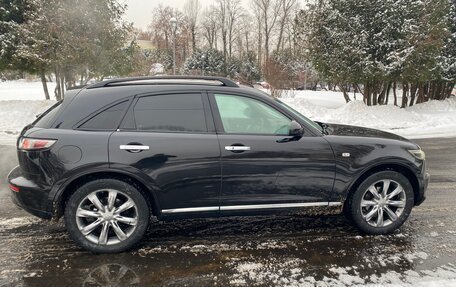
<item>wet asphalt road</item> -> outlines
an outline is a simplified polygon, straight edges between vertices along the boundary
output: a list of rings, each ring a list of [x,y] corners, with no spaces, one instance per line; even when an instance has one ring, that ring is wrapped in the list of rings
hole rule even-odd
[[[436,268],[443,268],[450,273],[455,271],[456,263],[456,138],[416,140],[426,152],[431,178],[427,200],[414,210],[406,225],[395,234],[387,236],[363,236],[341,216],[319,218],[281,217],[232,218],[195,220],[153,224],[143,242],[136,250],[117,255],[96,255],[80,250],[69,240],[62,222],[55,223],[39,220],[18,209],[11,204],[4,178],[9,170],[16,165],[15,147],[11,146],[0,146],[0,175],[2,179],[0,189],[0,286],[227,286],[270,286],[274,285],[291,286],[343,286],[347,284],[388,283],[409,282],[413,276],[417,278]]]

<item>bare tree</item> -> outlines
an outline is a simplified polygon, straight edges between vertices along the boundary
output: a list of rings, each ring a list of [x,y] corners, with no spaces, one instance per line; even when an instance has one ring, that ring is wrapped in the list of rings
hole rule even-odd
[[[254,28],[254,22],[252,19],[252,15],[246,12],[240,17],[239,21],[238,38],[239,36],[238,43],[239,54],[241,57],[244,52],[246,54],[253,49],[251,47],[255,39],[255,34],[252,28]]]
[[[157,10],[154,11],[152,23],[148,26],[148,30],[151,36],[152,41],[157,50],[171,51],[175,39],[176,42],[176,58],[177,66],[180,66],[189,54],[190,30],[187,17],[180,11],[171,7],[159,5]],[[173,16],[177,21],[177,25],[175,33],[170,21]],[[174,39],[174,34],[176,38]]]
[[[196,39],[198,20],[200,14],[201,6],[199,0],[187,0],[187,1],[184,7],[184,15],[185,13],[187,19],[192,41],[192,51],[195,51],[196,47]]]
[[[149,32],[151,35],[151,39],[156,47],[159,49],[170,49],[172,42],[172,29],[171,25],[169,21],[175,15],[172,7],[159,5],[158,8],[154,11],[152,21],[148,28]]]
[[[227,11],[228,15],[227,19],[228,37],[228,54],[230,59],[232,56],[233,45],[235,32],[235,28],[237,25],[239,19],[242,15],[242,10],[240,6],[240,0],[227,0]]]
[[[286,40],[283,40],[284,36],[284,34],[286,31],[286,26],[289,26],[291,21],[292,21],[291,17],[290,17],[294,11],[294,10],[298,8],[298,4],[297,0],[281,0],[279,4],[280,9],[279,22],[278,20],[279,26],[279,34],[278,34],[276,50],[278,51],[283,48],[283,44]]]
[[[217,38],[219,29],[218,24],[217,14],[216,7],[214,6],[210,6],[212,7],[207,8],[204,13],[204,19],[201,24],[202,32],[204,37],[208,43],[210,49],[217,49]]]
[[[265,59],[267,62],[269,58],[270,46],[270,42],[272,37],[272,33],[277,23],[278,18],[280,11],[281,0],[252,0],[252,7],[259,15],[261,17],[263,34],[264,38],[264,47]]]
[[[241,7],[240,0],[217,0],[216,9],[218,18],[218,22],[221,34],[221,39],[222,41],[224,58],[225,60],[232,55],[232,48],[234,33],[234,28],[240,15]]]
[[[263,41],[262,32],[262,25],[263,27],[262,15],[261,11],[258,9],[256,9],[255,3],[251,3],[252,12],[254,16],[254,23],[256,31],[257,43],[257,56],[258,66],[261,67],[262,65],[262,52],[263,44],[262,39]]]

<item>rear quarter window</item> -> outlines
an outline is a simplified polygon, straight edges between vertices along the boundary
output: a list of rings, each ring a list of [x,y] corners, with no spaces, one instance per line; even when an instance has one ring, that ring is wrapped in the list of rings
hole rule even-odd
[[[61,105],[63,101],[59,101],[52,106],[38,117],[33,123],[34,126],[42,128],[49,128],[52,124],[54,120],[62,105]]]
[[[117,128],[123,114],[128,105],[128,101],[125,101],[114,105],[93,116],[78,127],[78,129],[87,130],[113,130]]]

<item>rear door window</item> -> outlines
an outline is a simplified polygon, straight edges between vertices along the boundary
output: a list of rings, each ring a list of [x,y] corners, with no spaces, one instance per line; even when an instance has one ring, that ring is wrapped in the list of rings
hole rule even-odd
[[[133,119],[127,119],[129,125],[134,125],[137,130],[164,132],[208,132],[201,93],[190,93],[188,94],[176,94],[158,95],[143,97],[139,98],[133,109]]]

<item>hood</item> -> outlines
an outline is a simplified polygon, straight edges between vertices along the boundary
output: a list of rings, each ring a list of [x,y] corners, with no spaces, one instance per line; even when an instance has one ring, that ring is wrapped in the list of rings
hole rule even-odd
[[[326,131],[328,135],[343,136],[369,137],[382,138],[396,140],[405,141],[410,142],[405,138],[395,134],[379,130],[368,128],[363,127],[346,125],[334,124],[323,124],[326,125]]]

